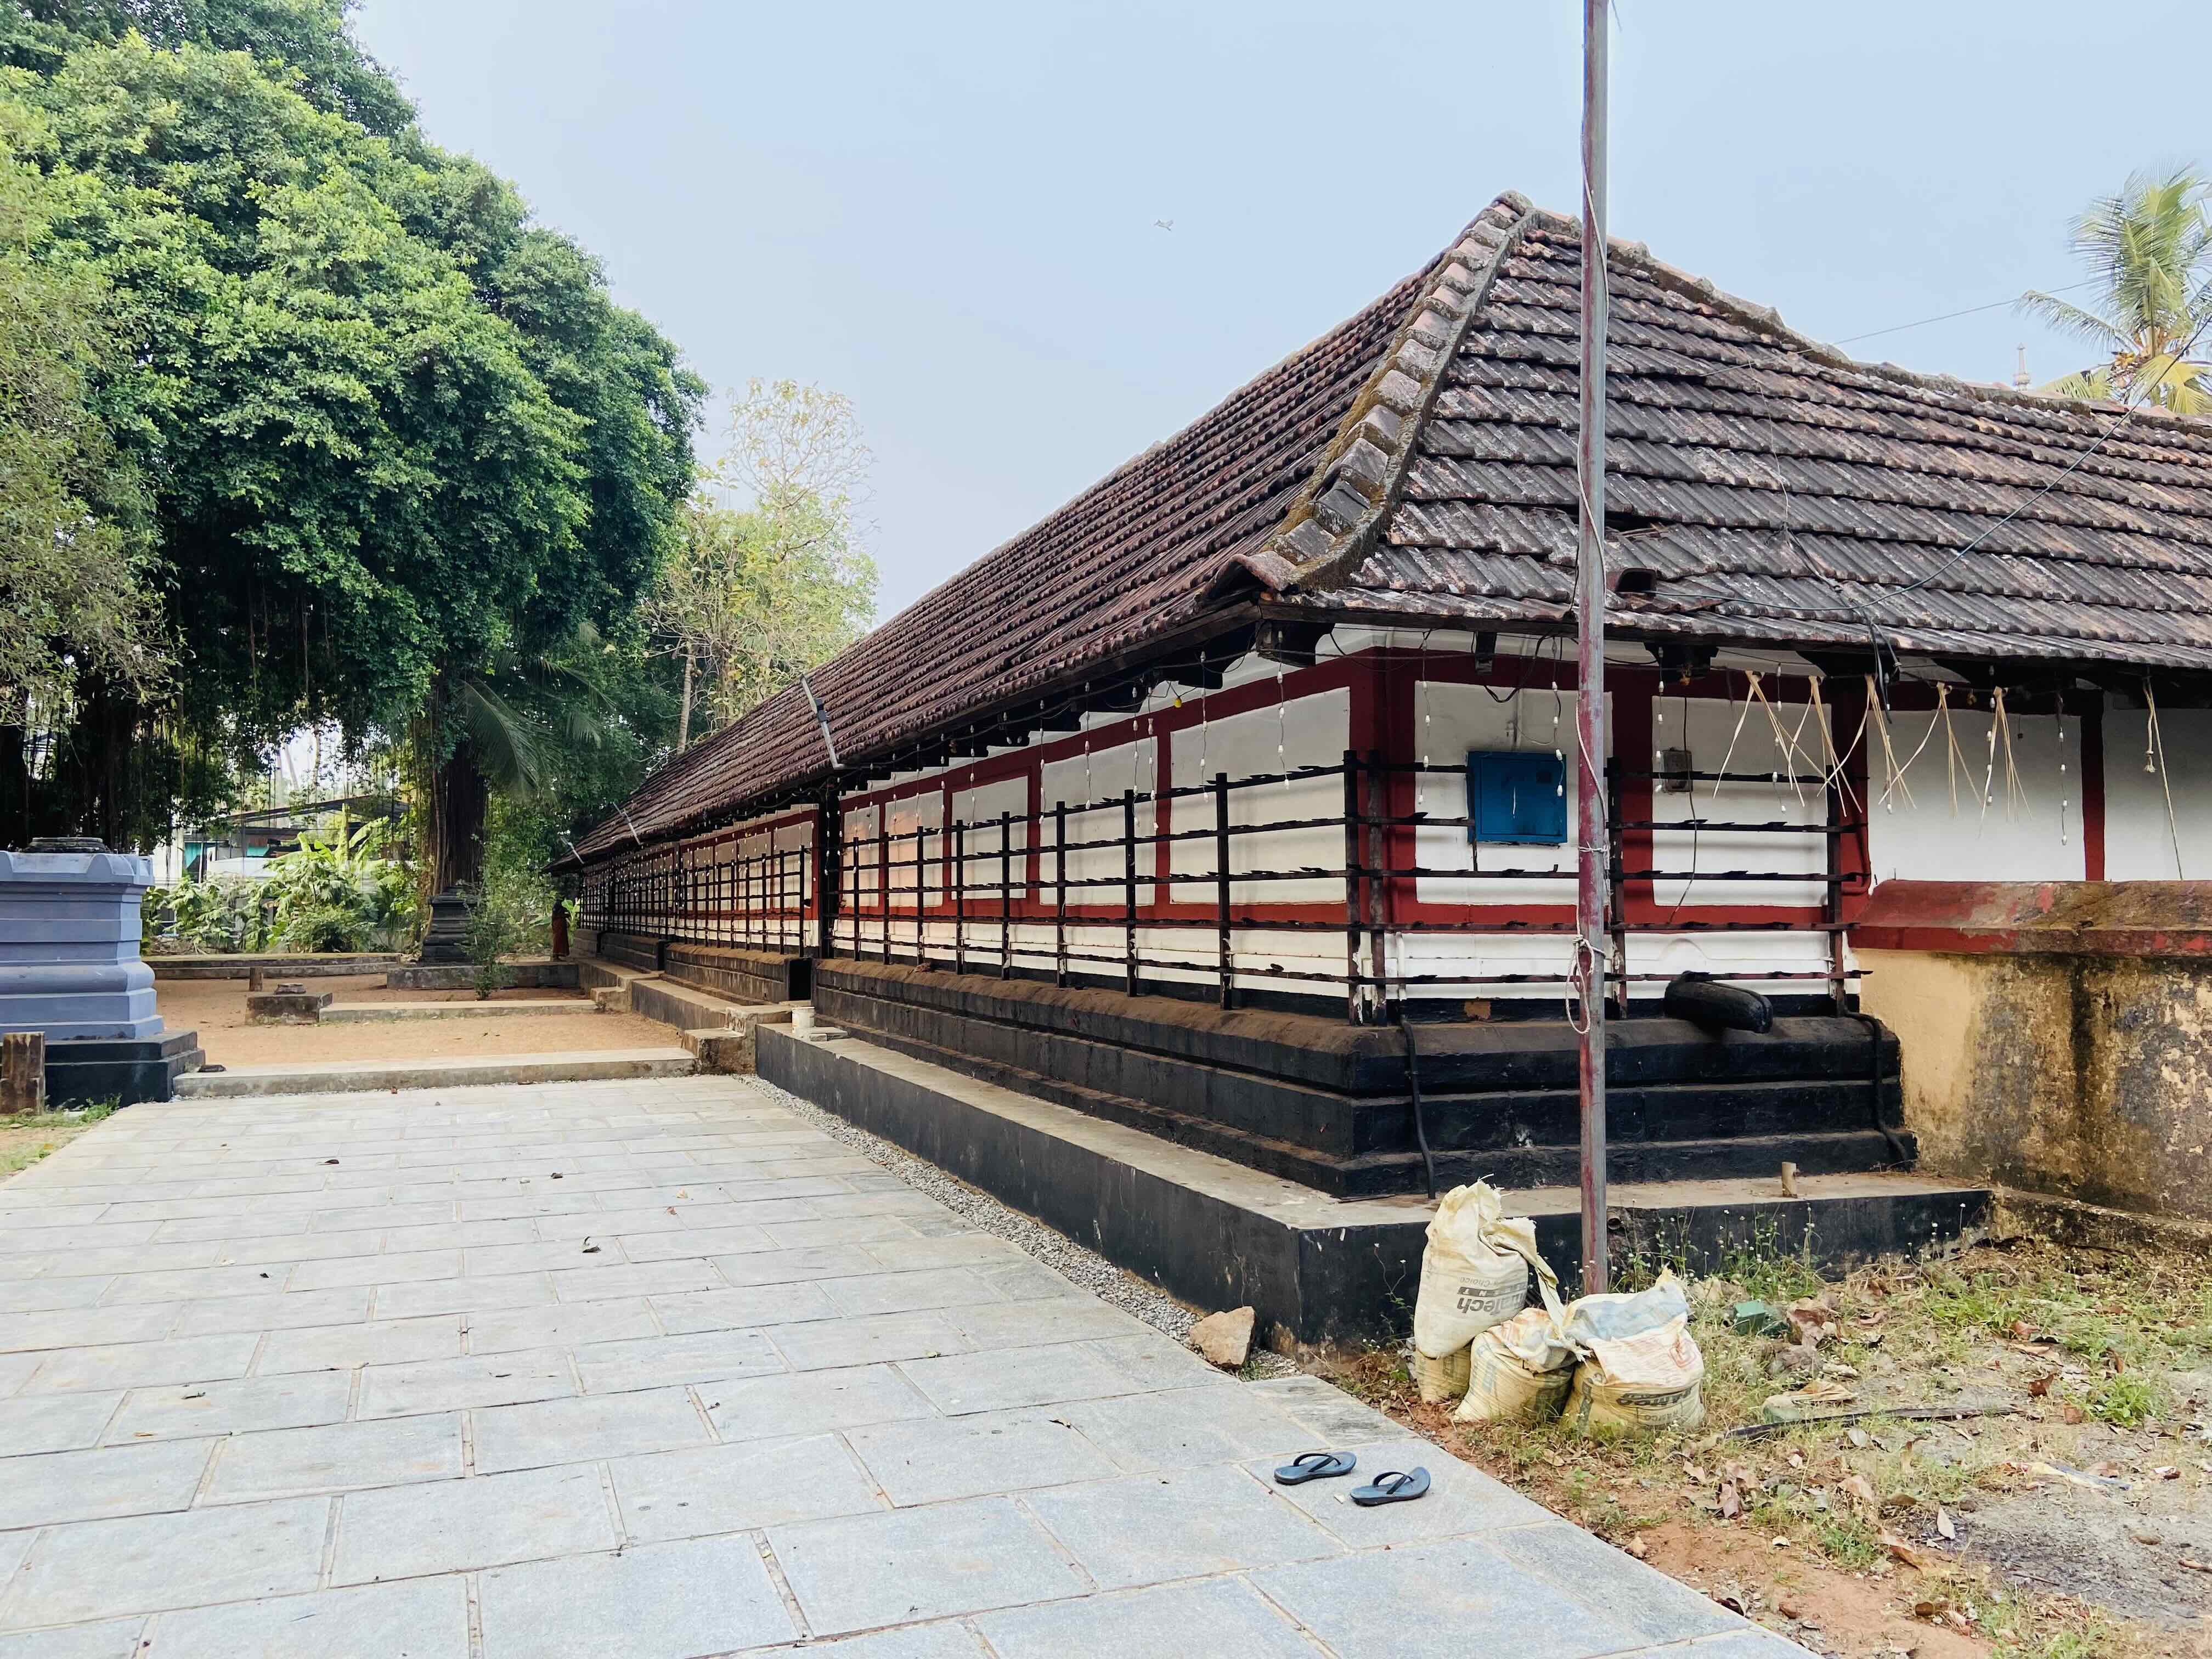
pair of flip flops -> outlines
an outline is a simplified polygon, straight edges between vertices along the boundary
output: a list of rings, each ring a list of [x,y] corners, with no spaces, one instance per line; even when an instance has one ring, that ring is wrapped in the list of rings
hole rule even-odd
[[[1431,1477],[1426,1468],[1418,1467],[1409,1471],[1388,1471],[1349,1494],[1353,1503],[1364,1508],[1391,1503],[1411,1501],[1425,1496],[1431,1487]],[[1313,1480],[1340,1477],[1351,1474],[1358,1464],[1355,1454],[1317,1451],[1302,1455],[1274,1472],[1275,1481],[1285,1486],[1300,1485]]]

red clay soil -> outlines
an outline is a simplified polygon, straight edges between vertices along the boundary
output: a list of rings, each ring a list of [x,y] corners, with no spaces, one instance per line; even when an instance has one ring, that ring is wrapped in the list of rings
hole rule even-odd
[[[558,1000],[575,1002],[577,1012],[572,1014],[398,1020],[339,1024],[252,1026],[246,1022],[246,981],[158,981],[156,989],[160,1013],[171,1030],[196,1030],[210,1063],[237,1066],[368,1060],[457,1059],[506,1054],[586,1052],[678,1046],[675,1029],[632,1014],[599,1012],[582,993],[515,988],[494,994],[494,1000]],[[473,991],[439,993],[387,991],[380,975],[324,978],[305,981],[313,990],[331,992],[338,1003],[477,1001]]]

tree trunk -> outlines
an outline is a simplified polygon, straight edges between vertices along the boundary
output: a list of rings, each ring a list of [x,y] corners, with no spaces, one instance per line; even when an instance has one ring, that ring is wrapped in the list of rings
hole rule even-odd
[[[483,873],[483,842],[488,797],[486,784],[465,739],[438,768],[433,779],[428,848],[432,892],[438,895],[478,885]]]
[[[688,746],[693,698],[694,678],[694,651],[687,643],[684,650],[683,692],[679,715],[678,752],[683,752]]]

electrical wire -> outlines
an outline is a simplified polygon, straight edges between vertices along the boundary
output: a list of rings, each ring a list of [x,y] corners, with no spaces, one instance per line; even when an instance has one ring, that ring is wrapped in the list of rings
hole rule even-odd
[[[2019,295],[2012,298],[1972,307],[1829,342],[1832,345],[1844,345],[1993,310],[2014,307],[2021,303]],[[2063,286],[2039,291],[2051,294],[2062,294],[2095,285],[2103,279],[2093,278]]]

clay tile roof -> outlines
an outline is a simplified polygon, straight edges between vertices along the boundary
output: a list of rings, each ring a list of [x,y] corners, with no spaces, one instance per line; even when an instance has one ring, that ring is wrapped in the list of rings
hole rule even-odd
[[[847,762],[869,760],[1205,624],[1231,592],[1294,610],[1448,624],[1556,627],[1571,614],[1580,264],[1578,227],[1505,194],[1421,271],[884,623],[812,676]],[[1607,561],[1650,574],[1610,605],[1609,626],[1643,635],[1862,649],[1873,634],[1905,653],[2212,670],[2212,423],[2069,402],[1855,362],[1629,244],[1609,250]],[[586,859],[717,820],[828,775],[827,755],[801,692],[793,686],[664,767],[580,845]]]
[[[1607,507],[1608,569],[1646,572],[1638,591],[1609,601],[1608,625],[1643,637],[1682,636],[1807,647],[1867,647],[1871,635],[1903,653],[2212,669],[2212,423],[2039,396],[1855,362],[1627,244],[1609,250]],[[1487,288],[1435,374],[1401,395],[1415,408],[1363,515],[1306,550],[1283,597],[1317,610],[1491,624],[1557,623],[1572,614],[1581,259],[1578,225],[1532,210],[1498,247]]]

